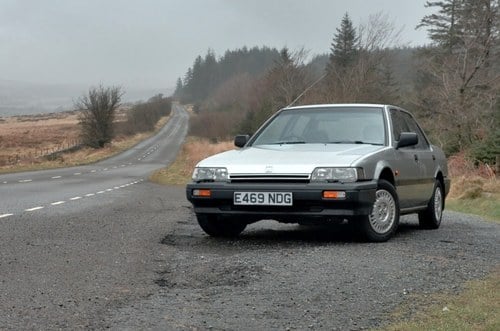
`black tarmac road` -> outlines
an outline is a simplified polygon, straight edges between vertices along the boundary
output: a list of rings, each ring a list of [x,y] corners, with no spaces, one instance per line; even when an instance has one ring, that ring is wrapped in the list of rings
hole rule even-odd
[[[182,187],[167,187],[148,182],[147,178],[151,171],[172,161],[187,131],[187,114],[180,108],[175,108],[173,117],[159,135],[123,154],[91,166],[0,176],[0,330],[102,329],[127,330],[357,330],[383,325],[394,308],[403,303],[412,302],[414,294],[427,294],[442,290],[459,291],[465,281],[483,277],[499,266],[499,226],[468,215],[446,212],[440,230],[419,230],[415,217],[405,217],[397,235],[387,243],[376,244],[359,242],[346,226],[302,227],[266,221],[250,225],[238,240],[211,239],[199,229]]]

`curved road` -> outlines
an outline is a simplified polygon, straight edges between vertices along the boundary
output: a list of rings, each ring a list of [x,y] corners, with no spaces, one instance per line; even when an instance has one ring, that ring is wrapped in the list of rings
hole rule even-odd
[[[414,295],[428,295],[437,291],[459,291],[467,280],[484,277],[500,265],[500,226],[468,215],[446,212],[440,230],[418,230],[416,217],[405,217],[396,236],[388,242],[377,244],[359,242],[345,225],[306,228],[267,221],[250,225],[237,240],[212,239],[199,229],[182,187],[161,186],[146,181],[149,172],[172,161],[187,131],[187,113],[176,107],[170,121],[159,135],[123,154],[91,166],[0,176],[0,311],[0,330],[108,329],[117,330],[359,330],[384,325],[395,308],[404,303],[419,307]]]
[[[161,130],[157,135],[137,145],[133,148],[119,155],[92,165],[51,170],[0,175],[0,219],[24,214],[37,212],[43,209],[53,209],[64,204],[73,202],[83,199],[107,199],[106,193],[134,185],[145,180],[152,170],[157,169],[171,162],[175,157],[176,153],[186,134],[188,114],[179,106],[174,104],[171,119]]]

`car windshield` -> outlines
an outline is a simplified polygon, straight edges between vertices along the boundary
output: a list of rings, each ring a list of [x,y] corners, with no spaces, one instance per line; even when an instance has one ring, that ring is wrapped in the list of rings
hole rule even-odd
[[[385,145],[385,130],[383,112],[381,107],[326,107],[324,108],[298,108],[283,111],[264,127],[258,134],[251,145],[286,144],[362,144]]]

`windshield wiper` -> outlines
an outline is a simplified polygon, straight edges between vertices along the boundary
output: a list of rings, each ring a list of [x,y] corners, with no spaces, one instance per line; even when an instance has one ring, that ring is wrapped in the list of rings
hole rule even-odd
[[[356,141],[336,141],[328,142],[328,144],[367,144],[379,146],[383,146],[384,145],[380,143],[366,142],[358,140],[354,140]]]
[[[280,142],[272,143],[273,144],[280,144],[278,145],[287,144],[304,144],[307,142],[303,141],[284,141]]]

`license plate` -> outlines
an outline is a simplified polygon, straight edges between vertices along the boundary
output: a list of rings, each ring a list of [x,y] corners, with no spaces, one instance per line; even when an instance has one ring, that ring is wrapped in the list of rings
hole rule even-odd
[[[293,206],[293,196],[292,192],[235,192],[233,202],[234,200],[234,205],[252,205],[275,206]]]

